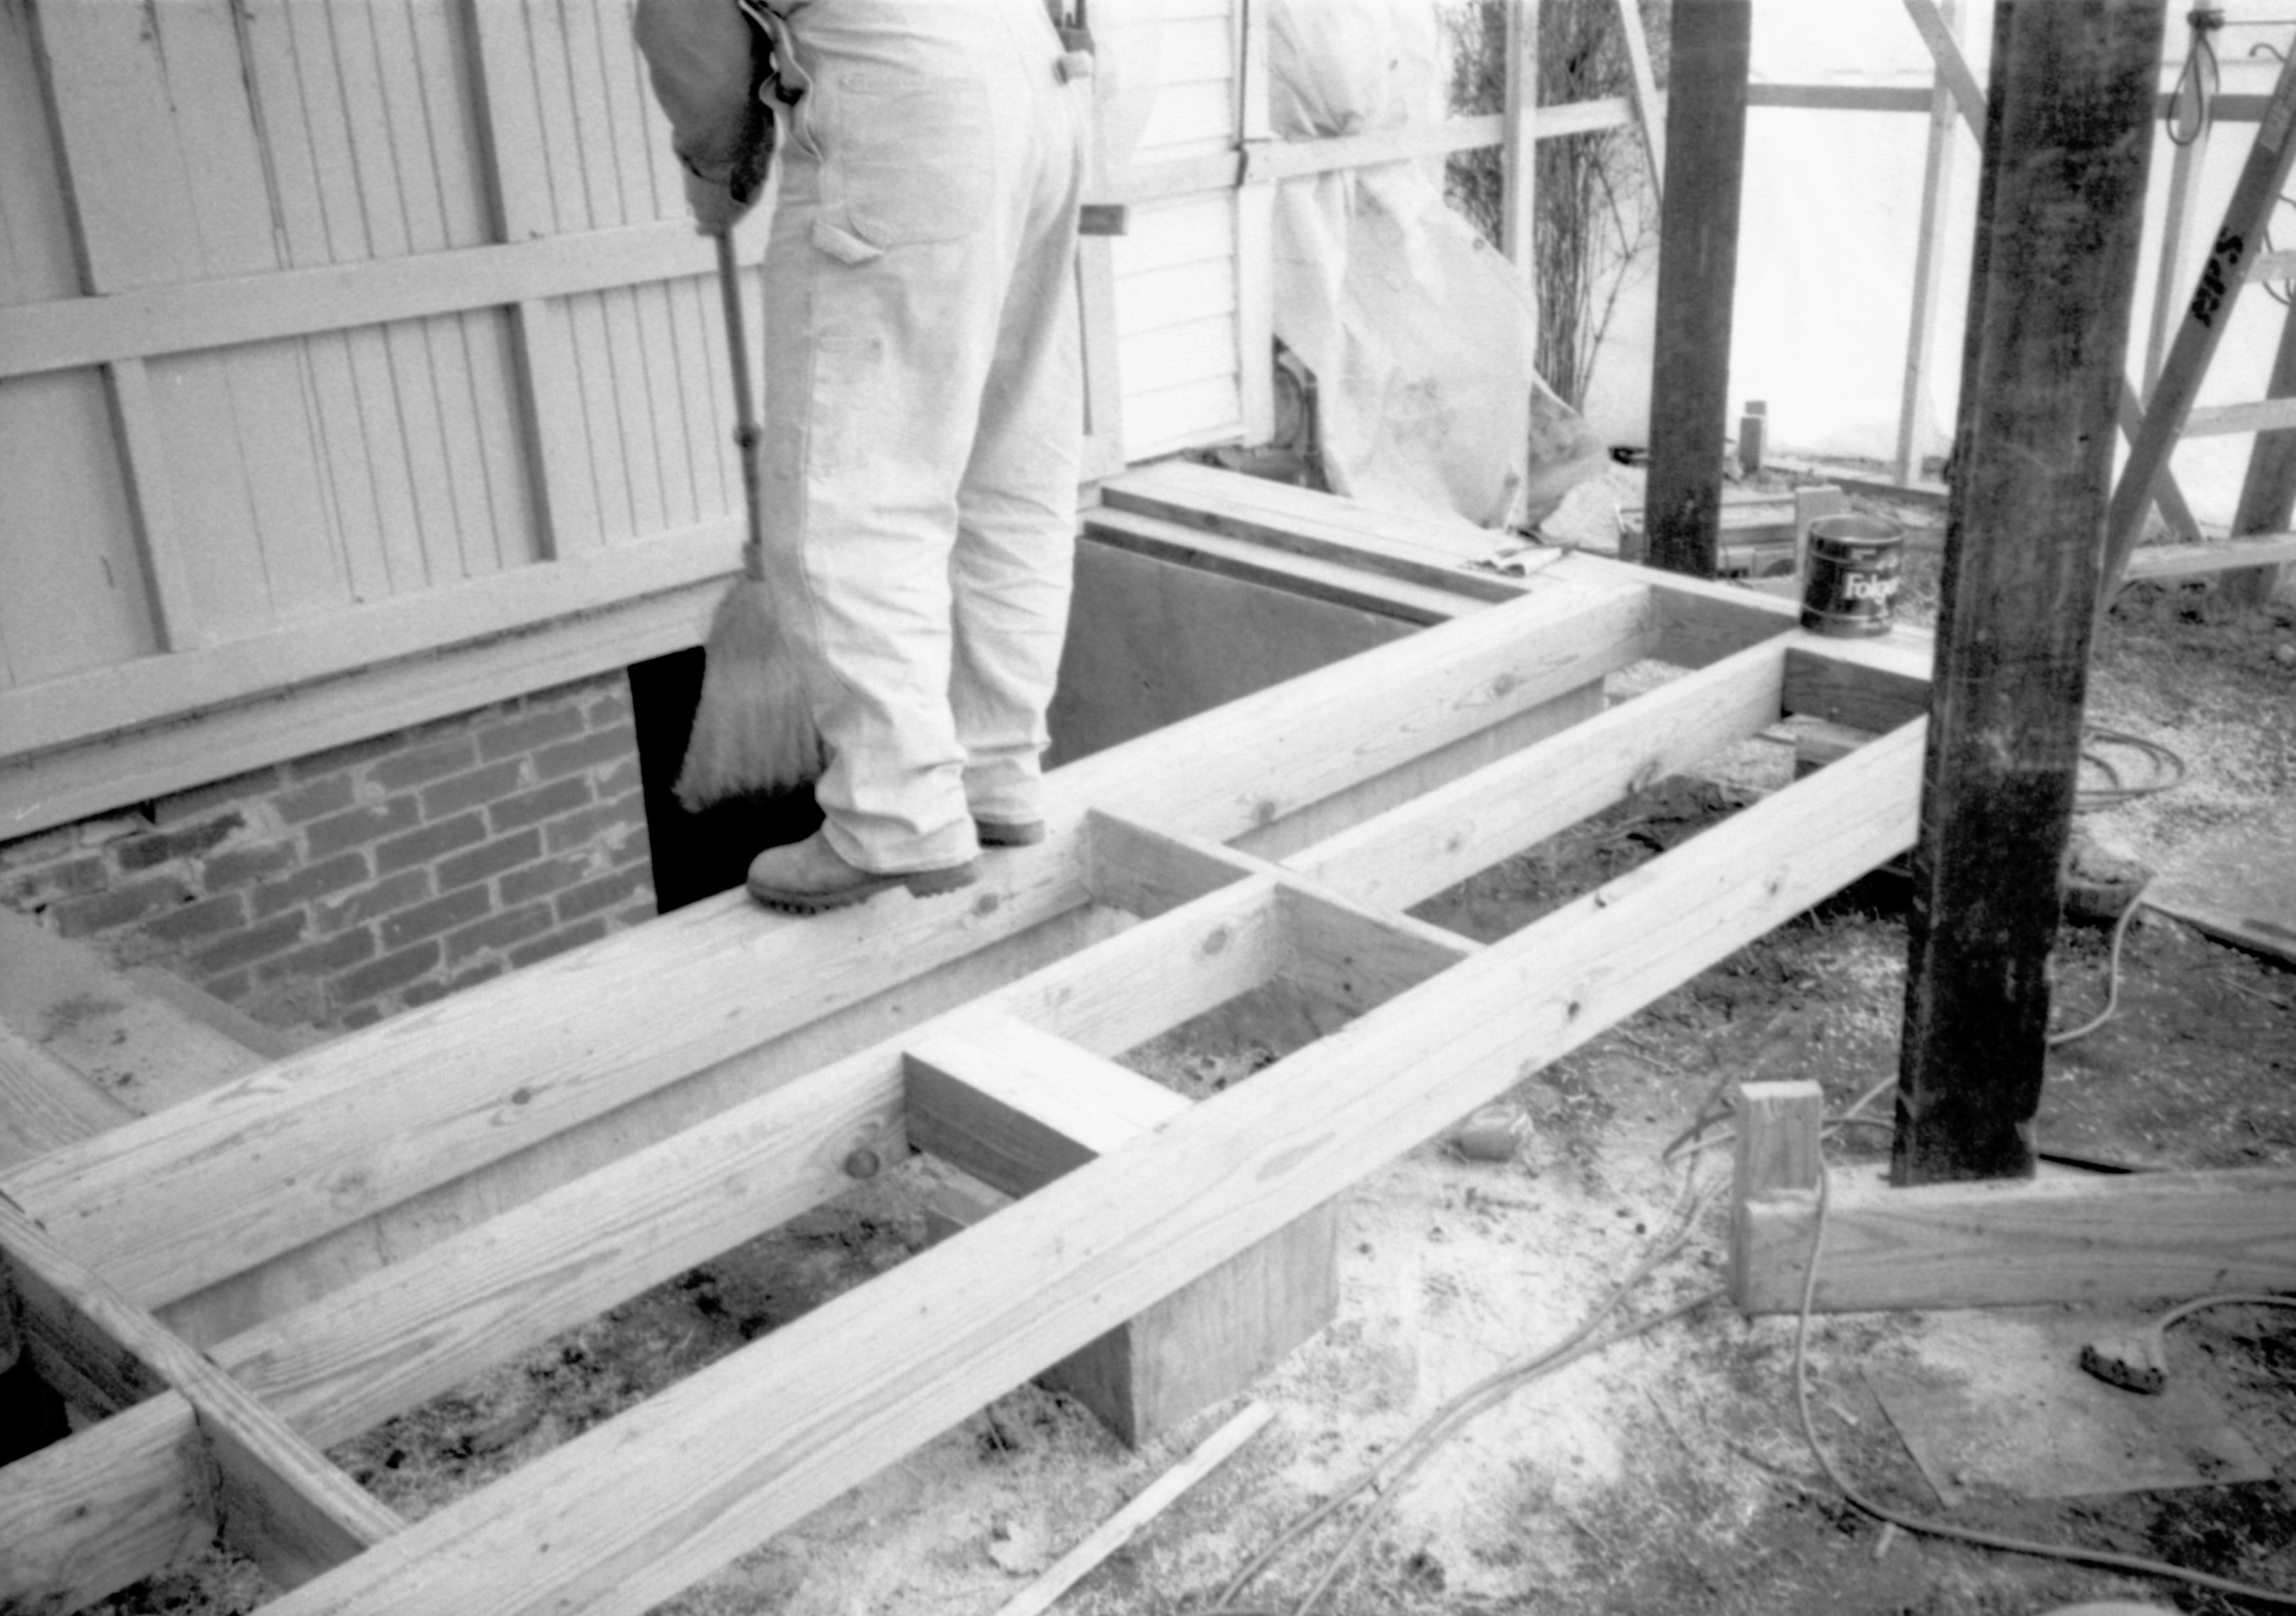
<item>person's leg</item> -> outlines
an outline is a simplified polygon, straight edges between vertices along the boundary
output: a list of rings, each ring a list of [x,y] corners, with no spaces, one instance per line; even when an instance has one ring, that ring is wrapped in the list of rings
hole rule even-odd
[[[794,115],[767,267],[767,391],[763,486],[771,576],[831,759],[816,792],[827,817],[818,844],[768,851],[752,870],[752,890],[771,898],[836,875],[823,856],[874,875],[955,870],[975,853],[952,703],[951,554],[957,526],[957,483],[972,454],[984,390],[999,343],[1016,236],[1011,219],[1029,203],[1008,170],[1028,144],[1015,136],[1007,61],[991,52],[975,5],[918,8],[861,0],[816,0],[793,8],[786,34],[809,86]],[[1058,53],[1048,27],[1041,29],[1046,74]]]
[[[1076,224],[1086,167],[1089,81],[1072,67],[1069,80],[1037,80],[1029,108],[1041,162],[1026,216],[982,401],[979,435],[958,495],[958,529],[953,569],[955,643],[952,693],[957,735],[966,755],[964,789],[984,841],[996,846],[1040,834],[1041,757],[1068,619],[1074,549],[1083,407],[1075,273]]]

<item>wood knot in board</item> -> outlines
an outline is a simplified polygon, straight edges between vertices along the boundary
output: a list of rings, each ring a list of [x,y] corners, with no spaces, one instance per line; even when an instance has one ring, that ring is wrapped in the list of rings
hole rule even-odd
[[[849,1153],[843,1164],[844,1172],[853,1178],[865,1180],[874,1177],[881,1169],[882,1163],[876,1152],[865,1146],[857,1148]]]

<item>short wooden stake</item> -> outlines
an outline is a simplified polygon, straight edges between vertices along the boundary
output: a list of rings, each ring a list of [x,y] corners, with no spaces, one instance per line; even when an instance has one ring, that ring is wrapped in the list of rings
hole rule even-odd
[[[1734,1304],[1751,1313],[1758,1287],[1752,1262],[1752,1226],[1754,1207],[1783,1201],[1814,1202],[1820,1169],[1820,1132],[1824,1111],[1823,1091],[1816,1081],[1796,1080],[1743,1084],[1737,1092],[1735,1156],[1730,1285]]]

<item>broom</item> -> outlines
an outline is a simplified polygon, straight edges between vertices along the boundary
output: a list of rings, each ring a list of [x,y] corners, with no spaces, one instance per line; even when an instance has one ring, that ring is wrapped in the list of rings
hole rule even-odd
[[[737,437],[747,520],[742,572],[718,603],[706,639],[704,676],[693,729],[674,792],[688,813],[725,798],[783,790],[817,776],[823,766],[823,748],[803,687],[801,675],[765,579],[759,481],[759,432],[751,400],[738,277],[731,231],[714,234],[736,400]]]

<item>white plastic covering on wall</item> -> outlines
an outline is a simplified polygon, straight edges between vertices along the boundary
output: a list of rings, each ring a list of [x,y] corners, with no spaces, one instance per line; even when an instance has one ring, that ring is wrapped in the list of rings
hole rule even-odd
[[[1603,463],[1602,447],[1541,381],[1533,367],[1537,310],[1529,290],[1513,267],[1445,202],[1442,163],[1437,160],[1392,163],[1284,182],[1276,203],[1274,256],[1275,332],[1316,376],[1324,469],[1335,491],[1388,506],[1443,512],[1489,528],[1537,520]],[[1269,0],[1272,119],[1283,138],[1334,137],[1444,120],[1447,54],[1432,0]]]

